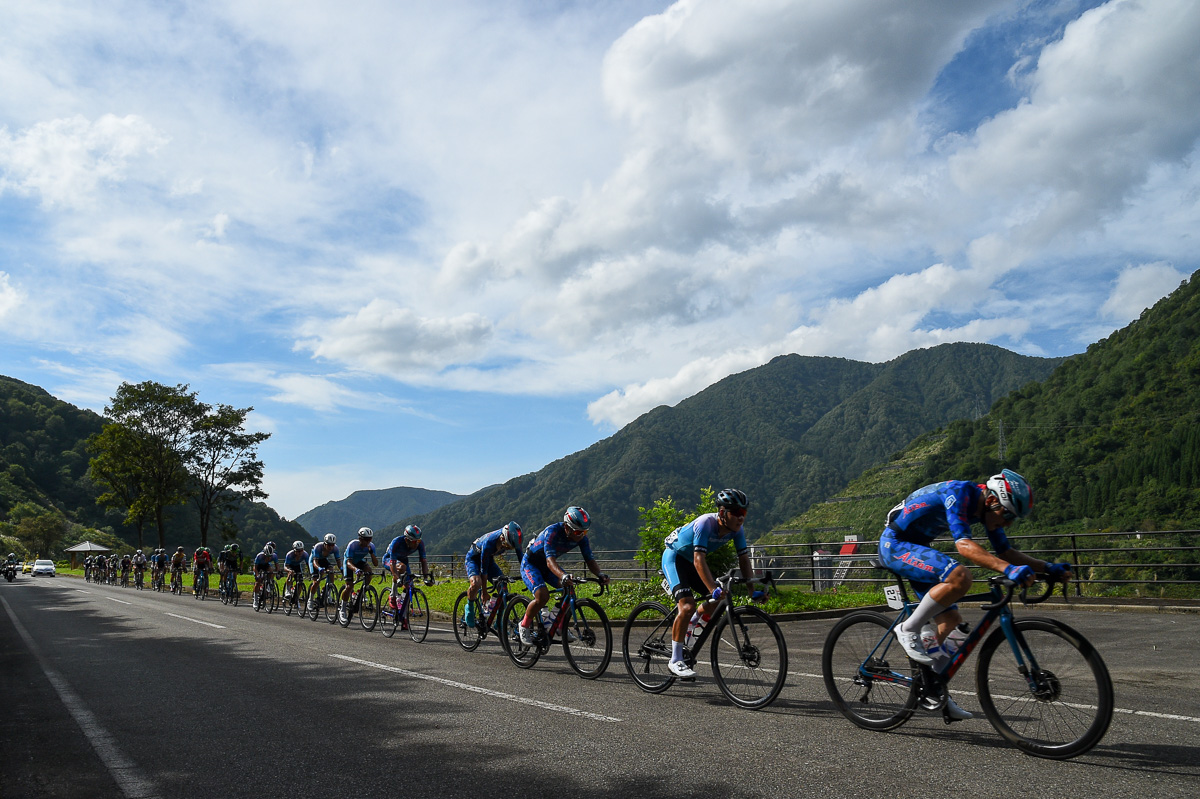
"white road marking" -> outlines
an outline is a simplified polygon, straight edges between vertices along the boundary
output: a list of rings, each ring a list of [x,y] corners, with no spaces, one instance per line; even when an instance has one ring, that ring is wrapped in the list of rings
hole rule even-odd
[[[165,615],[184,620],[200,624],[219,629],[226,629],[225,626],[203,621],[189,617],[167,612]]]
[[[536,707],[554,712],[558,712],[603,722],[620,723],[622,719],[600,715],[568,707],[526,698],[420,673],[339,654],[330,654],[331,657],[399,674],[493,697]]]
[[[110,597],[105,597],[111,601],[128,605],[132,605],[132,603]]]
[[[50,668],[33,638],[16,616],[6,599],[0,598],[15,628],[41,667],[47,678],[97,754],[126,797],[130,799],[151,799],[158,796],[153,783],[141,776],[141,769],[121,752],[114,737],[108,733],[66,681],[54,669]]]

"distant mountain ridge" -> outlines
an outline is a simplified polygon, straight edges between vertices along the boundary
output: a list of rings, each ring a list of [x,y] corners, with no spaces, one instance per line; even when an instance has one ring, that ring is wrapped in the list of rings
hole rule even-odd
[[[327,502],[298,516],[295,521],[316,538],[331,532],[344,542],[355,534],[363,525],[379,531],[407,517],[430,512],[464,497],[450,492],[408,487],[395,487],[386,489],[356,491],[344,499]]]
[[[998,398],[1028,383],[1045,379],[1063,360],[1026,357],[988,344],[949,344],[908,353],[882,365],[839,358],[785,355],[761,367],[728,377],[674,407],[656,407],[602,442],[549,464],[541,470],[483,490],[434,511],[400,521],[420,523],[433,551],[458,551],[477,535],[515,519],[531,533],[558,519],[569,504],[583,505],[594,518],[593,545],[608,549],[636,547],[637,509],[670,494],[683,506],[695,505],[704,486],[736,486],[750,493],[752,511],[748,531],[759,534],[837,491],[866,467],[878,463],[922,433],[959,419],[983,415]]]

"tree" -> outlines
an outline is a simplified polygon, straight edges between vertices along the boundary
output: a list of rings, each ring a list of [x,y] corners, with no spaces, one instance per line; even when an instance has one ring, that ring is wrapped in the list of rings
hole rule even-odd
[[[148,514],[144,503],[139,502],[143,493],[143,474],[139,466],[138,443],[130,429],[120,424],[106,424],[99,433],[88,439],[88,451],[94,454],[89,463],[89,477],[99,486],[105,489],[95,500],[100,505],[125,511],[124,523],[135,525],[137,532],[138,548],[144,548],[144,527]]]
[[[38,515],[24,517],[17,523],[16,534],[34,553],[43,558],[49,558],[59,542],[67,532],[69,524],[65,516],[57,510],[42,513]]]
[[[666,537],[681,526],[703,514],[716,512],[715,492],[712,486],[702,489],[700,502],[691,514],[675,507],[673,498],[669,496],[656,500],[650,508],[638,507],[638,514],[643,524],[637,529],[641,546],[636,555],[637,560],[647,566],[658,566],[661,562]],[[735,560],[721,551],[708,554],[710,566],[715,574],[727,571],[729,567],[724,565],[728,561],[731,565]]]
[[[130,509],[130,513],[143,513],[155,519],[160,547],[165,547],[165,510],[169,505],[181,504],[187,500],[189,475],[186,467],[191,457],[193,429],[207,409],[185,383],[170,388],[149,380],[135,385],[123,382],[105,411],[107,416],[128,430],[130,449],[114,451],[114,456],[126,459],[120,466],[122,474],[140,472],[140,492]]]
[[[206,545],[211,522],[216,518],[223,520],[225,513],[237,507],[242,501],[264,499],[268,496],[261,488],[264,465],[257,457],[257,446],[270,437],[269,433],[249,433],[244,430],[245,420],[252,407],[238,409],[222,404],[214,408],[204,405],[204,412],[193,424],[189,462],[195,483],[193,498],[200,515],[201,545]]]

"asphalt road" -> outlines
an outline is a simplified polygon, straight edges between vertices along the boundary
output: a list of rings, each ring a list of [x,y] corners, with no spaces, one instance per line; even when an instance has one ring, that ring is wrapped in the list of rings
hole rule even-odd
[[[1061,797],[1196,797],[1200,785],[1200,615],[1047,610],[1084,632],[1103,654],[1115,682],[1118,712],[1106,737],[1092,752],[1069,762],[1039,761],[1008,746],[983,717],[946,727],[940,717],[921,715],[893,733],[873,733],[851,726],[829,702],[819,675],[819,652],[832,619],[786,622],[790,669],[784,693],[769,709],[753,713],[730,705],[705,675],[693,685],[678,684],[662,695],[644,694],[627,678],[617,650],[607,673],[596,682],[579,679],[555,650],[528,671],[514,668],[493,638],[471,654],[459,649],[447,625],[436,622],[425,643],[303,620],[153,593],[87,584],[72,578],[0,582],[0,797],[147,796],[178,797],[526,797],[696,797],[1034,795]],[[966,709],[977,711],[971,674],[959,674],[955,696]]]

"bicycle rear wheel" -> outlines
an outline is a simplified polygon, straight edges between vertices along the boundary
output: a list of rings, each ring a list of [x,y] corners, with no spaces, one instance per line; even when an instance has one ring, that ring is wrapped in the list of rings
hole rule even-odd
[[[639,688],[650,693],[661,693],[671,686],[676,679],[667,667],[672,655],[672,627],[676,613],[657,601],[648,601],[637,605],[626,620],[622,638],[623,658],[626,669]]]
[[[382,627],[382,632],[386,637],[390,638],[394,635],[400,624],[399,612],[397,608],[393,606],[391,602],[392,596],[390,590],[382,592],[380,600],[380,620]]]
[[[481,610],[478,602],[475,602],[475,618],[473,624],[468,625],[465,620],[465,615],[469,600],[467,592],[463,591],[457,599],[453,611],[453,622],[455,638],[461,647],[467,651],[474,651],[480,645],[481,637],[478,625],[483,621],[480,617]]]
[[[268,580],[266,584],[267,590],[266,598],[270,602],[267,609],[269,614],[274,612],[279,607],[280,601],[280,592],[274,580]]]
[[[1069,626],[1051,619],[1029,618],[1013,621],[1023,664],[1017,662],[1003,630],[999,629],[986,640],[980,650],[976,679],[978,698],[986,716],[1003,737],[1027,754],[1048,759],[1067,759],[1085,753],[1103,738],[1111,721],[1114,700],[1112,681],[1101,656],[1083,636]]]
[[[302,618],[307,614],[307,592],[303,581],[296,581],[292,589],[292,593],[290,599],[283,599],[285,615],[291,616],[293,612],[300,614]]]
[[[505,607],[502,624],[502,637],[507,653],[514,664],[523,669],[527,669],[533,666],[539,658],[541,653],[537,643],[530,645],[522,644],[519,635],[519,626],[524,617],[530,598],[519,594],[513,596]]]
[[[604,611],[598,603],[590,599],[576,599],[574,613],[566,621],[560,633],[563,638],[564,653],[571,667],[584,679],[596,679],[604,673],[611,659],[613,646],[611,625]]]
[[[410,636],[413,641],[419,643],[425,640],[427,635],[430,621],[430,612],[427,598],[422,590],[414,588],[407,612],[407,619]]]
[[[775,700],[783,688],[787,674],[787,648],[781,631],[772,617],[758,608],[750,606],[732,608],[732,625],[726,615],[714,620],[711,665],[719,688],[730,701],[742,708],[757,709],[765,707]]]
[[[359,610],[359,618],[360,624],[365,631],[370,632],[374,630],[379,620],[380,604],[379,593],[375,587],[367,586],[363,592],[361,604]]]
[[[917,701],[916,670],[891,632],[892,620],[880,613],[864,611],[850,614],[839,621],[827,635],[822,654],[822,672],[827,691],[838,710],[855,725],[867,729],[882,731],[900,726],[912,717]]]
[[[340,601],[340,592],[335,585],[326,585],[323,591],[323,597],[324,613],[326,620],[329,624],[335,624],[338,620],[338,608]]]

